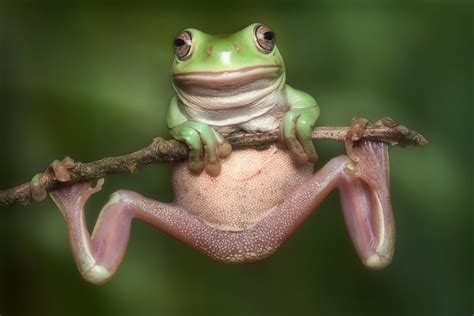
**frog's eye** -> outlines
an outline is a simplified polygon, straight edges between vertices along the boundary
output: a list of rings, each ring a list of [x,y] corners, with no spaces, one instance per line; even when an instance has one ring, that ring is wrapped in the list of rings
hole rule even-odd
[[[264,25],[257,25],[255,28],[255,41],[259,50],[260,50],[265,53],[270,53],[273,49],[275,45],[275,35],[270,28]]]
[[[193,42],[192,33],[189,31],[183,31],[178,35],[174,41],[175,55],[176,53],[177,58],[181,60],[185,60],[189,58],[191,55],[193,46]]]

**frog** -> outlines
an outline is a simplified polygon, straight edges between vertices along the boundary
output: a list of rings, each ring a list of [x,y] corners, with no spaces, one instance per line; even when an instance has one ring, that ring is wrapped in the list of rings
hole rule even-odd
[[[393,256],[395,229],[389,189],[389,164],[387,143],[362,140],[350,147],[350,153],[332,158],[323,166],[314,172],[314,164],[319,158],[310,134],[320,114],[319,106],[311,94],[295,89],[286,83],[286,71],[283,59],[276,45],[276,35],[270,27],[260,23],[254,23],[232,34],[210,35],[194,28],[184,29],[174,40],[174,58],[171,72],[172,84],[175,94],[169,105],[167,122],[171,136],[189,147],[189,153],[187,161],[173,162],[171,180],[175,195],[172,203],[161,202],[128,190],[120,190],[112,194],[99,215],[92,234],[88,230],[83,209],[90,196],[101,190],[105,180],[99,179],[94,186],[90,181],[69,183],[67,170],[75,165],[71,159],[53,162],[52,167],[57,179],[65,183],[48,193],[65,218],[72,251],[79,271],[85,280],[98,284],[108,281],[116,272],[125,255],[133,218],[141,219],[213,259],[223,263],[236,264],[258,262],[271,256],[295,233],[333,190],[338,189],[344,218],[357,253],[366,267],[380,269],[390,264]],[[234,132],[262,133],[278,131],[282,140],[265,148],[233,149],[227,140]]]

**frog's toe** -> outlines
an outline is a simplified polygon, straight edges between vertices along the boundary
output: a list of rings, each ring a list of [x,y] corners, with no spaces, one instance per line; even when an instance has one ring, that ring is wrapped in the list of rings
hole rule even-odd
[[[315,147],[311,139],[312,138],[306,138],[301,141],[301,143],[306,155],[307,155],[308,159],[307,161],[310,163],[315,163],[318,159],[318,155],[316,151]]]
[[[219,157],[225,157],[229,156],[232,151],[232,148],[230,144],[226,141],[223,143],[218,145],[218,151]]]
[[[212,128],[217,145],[218,156],[223,158],[229,156],[232,150],[232,148],[231,146],[222,135],[213,129]]]
[[[47,196],[47,192],[42,185],[40,179],[41,174],[38,174],[34,176],[30,182],[30,184],[31,196],[34,201],[43,201]]]
[[[364,132],[369,122],[366,118],[356,117],[354,117],[351,122],[349,133],[352,137],[352,140],[356,141],[362,138]]]
[[[346,135],[345,141],[344,142],[347,155],[354,161],[357,162],[357,158],[354,154],[353,148],[354,142],[359,141],[363,136],[365,130],[369,122],[367,119],[358,117],[353,117],[351,123],[349,130]]]
[[[74,168],[75,164],[74,160],[70,157],[66,156],[62,161],[57,160],[53,161],[50,166],[52,169],[55,177],[57,181],[62,182],[67,182],[71,180],[71,177],[68,171],[68,170]]]
[[[204,169],[204,161],[201,159],[193,160],[195,159],[189,159],[188,166],[191,171],[192,172],[198,174],[202,173],[202,172]]]
[[[219,175],[221,171],[221,165],[219,161],[218,161],[210,163],[211,162],[209,162],[205,164],[205,169],[207,174],[213,177],[215,177]]]
[[[313,145],[313,149],[314,149],[312,152],[308,153],[308,160],[310,163],[314,163],[317,162],[319,157]]]
[[[304,164],[308,162],[309,158],[307,154],[304,150],[303,147],[296,137],[287,137],[286,140],[287,145],[295,160],[300,164]]]

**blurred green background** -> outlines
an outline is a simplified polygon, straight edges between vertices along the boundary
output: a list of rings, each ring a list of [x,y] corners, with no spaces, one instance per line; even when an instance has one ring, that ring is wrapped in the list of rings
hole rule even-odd
[[[431,143],[423,148],[391,148],[392,197],[397,227],[397,244],[393,263],[385,271],[367,271],[359,262],[346,231],[336,191],[276,255],[258,264],[234,266],[218,264],[140,221],[134,222],[127,254],[117,274],[104,286],[95,286],[82,281],[71,256],[63,218],[50,201],[0,210],[0,314],[5,315],[292,315],[469,315],[473,314],[472,173],[473,70],[472,5],[467,1],[375,1],[315,1],[299,2],[243,1],[171,2],[163,4],[128,2],[0,2],[0,151],[0,185],[2,189],[27,181],[53,160],[69,155],[82,162],[130,152],[147,145],[156,136],[169,137],[165,123],[167,104],[172,95],[169,76],[174,36],[186,27],[195,27],[212,34],[233,32],[255,21],[267,23],[278,35],[278,45],[286,63],[288,82],[318,98],[322,111],[319,125],[347,125],[354,114],[373,120],[387,115],[423,133]],[[123,187],[163,201],[172,201],[169,165],[149,166],[136,175],[125,174],[107,177],[103,192],[92,197],[87,209],[90,228],[109,194]],[[316,142],[321,158],[317,166],[343,151],[341,144]]]

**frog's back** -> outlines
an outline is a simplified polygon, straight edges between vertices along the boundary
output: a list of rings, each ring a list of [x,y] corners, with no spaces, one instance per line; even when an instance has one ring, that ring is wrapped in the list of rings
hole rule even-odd
[[[222,170],[220,176],[213,178],[204,173],[200,175],[195,175],[190,172],[186,162],[176,164],[173,169],[173,186],[180,189],[176,191],[175,202],[205,222],[219,230],[240,231],[248,229],[271,211],[273,207],[279,204],[299,185],[312,174],[313,169],[311,165],[300,166],[294,162],[288,152],[271,145],[270,149],[258,151],[254,149],[234,150],[230,156],[222,161]]]

